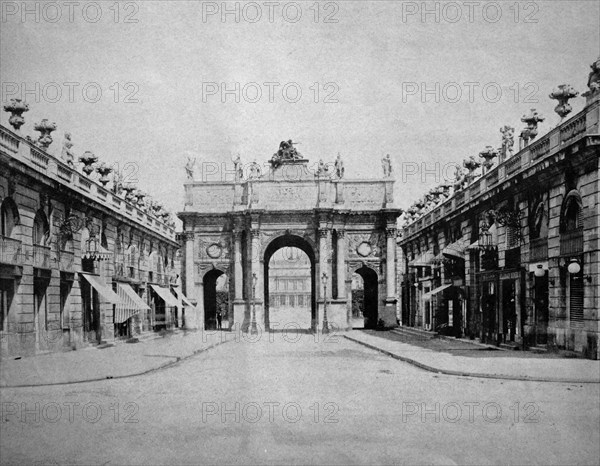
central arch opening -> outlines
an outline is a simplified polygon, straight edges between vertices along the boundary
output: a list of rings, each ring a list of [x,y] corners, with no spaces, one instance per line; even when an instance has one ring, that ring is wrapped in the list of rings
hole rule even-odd
[[[293,235],[285,235],[273,241],[266,249],[264,260],[264,274],[265,322],[266,328],[274,331],[281,330],[292,331],[296,329],[300,331],[309,331],[315,327],[316,323],[315,266],[315,257],[312,247],[303,239]]]

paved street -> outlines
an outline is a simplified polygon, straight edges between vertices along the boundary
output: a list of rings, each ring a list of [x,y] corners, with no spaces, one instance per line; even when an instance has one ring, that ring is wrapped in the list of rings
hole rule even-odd
[[[519,464],[596,464],[600,453],[599,384],[540,383],[447,376],[427,372],[338,336],[317,342],[309,334],[274,334],[254,343],[227,336],[231,340],[167,368],[136,377],[68,385],[2,389],[1,464]]]

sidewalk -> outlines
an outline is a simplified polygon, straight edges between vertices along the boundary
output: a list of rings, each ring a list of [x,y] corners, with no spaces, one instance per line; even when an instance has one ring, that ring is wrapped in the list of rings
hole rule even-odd
[[[439,346],[439,341],[435,343],[437,347],[430,349],[420,345],[406,343],[391,332],[369,332],[356,330],[343,335],[348,339],[355,342],[426,370],[450,375],[530,381],[584,383],[600,383],[600,361],[552,357],[511,351],[489,351],[481,345],[473,345],[469,348],[470,343],[462,341],[459,352],[470,356],[453,354],[452,351],[456,351],[456,347],[448,346],[444,349]]]
[[[222,333],[193,331],[189,331],[156,338],[142,340],[137,343],[121,343],[108,347],[93,347],[69,352],[45,354],[17,359],[8,359],[0,361],[0,388],[52,385],[85,382],[134,376],[164,368],[229,340],[227,332]]]

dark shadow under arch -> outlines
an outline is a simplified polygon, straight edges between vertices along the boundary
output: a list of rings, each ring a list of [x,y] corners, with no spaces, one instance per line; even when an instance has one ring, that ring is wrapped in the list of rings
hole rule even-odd
[[[295,247],[301,250],[308,256],[311,266],[311,315],[312,329],[315,329],[317,325],[316,298],[316,294],[315,290],[316,284],[315,280],[316,274],[316,259],[314,249],[307,240],[296,235],[288,234],[275,238],[267,247],[264,254],[264,302],[265,328],[270,330],[269,309],[269,261],[275,252],[284,247]]]
[[[205,330],[217,330],[217,291],[216,287],[218,278],[225,273],[218,269],[213,269],[206,273],[203,278],[204,316],[204,325]]]
[[[363,280],[364,296],[363,303],[364,328],[376,328],[378,319],[378,280],[377,273],[372,269],[364,265],[354,272],[361,276]]]

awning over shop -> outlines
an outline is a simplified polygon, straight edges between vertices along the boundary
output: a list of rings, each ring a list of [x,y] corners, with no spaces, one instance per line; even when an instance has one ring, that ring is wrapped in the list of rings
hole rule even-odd
[[[152,289],[165,301],[166,306],[177,307],[179,306],[179,303],[175,297],[168,288],[159,286],[160,285],[151,284]]]
[[[471,244],[467,249],[474,249],[478,250],[483,249],[483,250],[492,248],[497,247],[498,243],[497,238],[497,228],[495,224],[489,228],[487,232],[480,234],[479,240]],[[483,235],[487,240],[482,243],[482,237]]]
[[[469,245],[469,239],[459,239],[458,241],[454,242],[447,246],[442,250],[442,254],[445,255],[462,259],[466,258],[465,257],[465,253]]]
[[[431,266],[431,265],[435,257],[432,251],[426,251],[426,252],[420,255],[413,260],[408,263],[409,267],[416,267]]]
[[[185,296],[183,292],[180,292],[176,290],[175,291],[180,299],[181,298],[183,305],[186,306],[194,307],[194,304]]]
[[[431,299],[432,296],[452,286],[452,284],[448,284],[438,287],[423,295],[423,299]]]
[[[134,315],[139,313],[142,310],[150,310],[150,308],[137,294],[128,284],[122,284],[117,284],[118,289],[118,293],[121,303],[117,304],[115,313],[114,322],[117,323],[122,323]]]
[[[102,282],[99,276],[81,272],[78,273],[103,297],[105,301],[113,304],[117,304],[121,303],[119,296],[112,290],[110,286]]]

